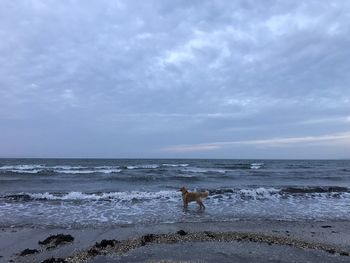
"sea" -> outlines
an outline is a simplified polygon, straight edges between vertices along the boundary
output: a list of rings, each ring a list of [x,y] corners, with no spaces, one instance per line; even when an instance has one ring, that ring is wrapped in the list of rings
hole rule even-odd
[[[242,220],[322,221],[327,220],[350,220],[350,160],[278,160],[160,159],[0,159],[0,227],[67,228],[85,228],[114,227],[126,225],[190,222],[224,222]],[[207,209],[199,211],[197,203],[190,203],[188,211],[183,210],[181,193],[179,190],[183,185],[191,191],[209,191],[209,197],[203,201]]]

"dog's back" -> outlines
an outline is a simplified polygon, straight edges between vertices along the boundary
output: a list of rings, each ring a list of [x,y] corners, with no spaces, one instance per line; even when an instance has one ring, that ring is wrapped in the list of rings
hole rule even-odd
[[[205,207],[202,202],[202,198],[204,198],[208,197],[209,193],[210,192],[188,192],[186,188],[184,187],[183,187],[179,190],[182,192],[182,196],[185,208],[189,202],[196,201],[200,206],[200,208],[205,208]]]

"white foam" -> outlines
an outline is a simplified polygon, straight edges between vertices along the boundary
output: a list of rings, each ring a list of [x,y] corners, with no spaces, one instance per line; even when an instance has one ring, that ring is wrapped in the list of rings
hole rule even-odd
[[[96,172],[93,170],[54,170],[55,173],[73,174],[91,174]]]
[[[164,163],[166,164],[162,164],[162,166],[171,167],[186,167],[190,164],[170,164]]]
[[[167,199],[180,198],[180,195],[178,191],[168,191],[150,192],[132,191],[127,192],[115,192],[96,194],[94,193],[70,192],[66,194],[53,194],[45,192],[46,193],[28,193],[29,196],[35,199],[60,200],[91,200],[95,201],[102,200],[127,201],[130,201],[138,199],[145,199],[152,200]]]
[[[207,173],[211,172],[218,173],[225,173],[226,171],[222,169],[208,168],[191,167],[186,168],[182,169],[183,172],[200,173]]]
[[[98,173],[110,174],[113,173],[118,173],[122,171],[122,169],[100,169],[95,171]]]
[[[32,164],[28,165],[5,165],[0,167],[0,170],[28,170],[44,168],[44,166],[40,164]]]
[[[243,189],[239,190],[239,193],[241,197],[256,199],[267,199],[276,198],[280,197],[280,193],[279,195],[280,190],[273,188],[267,188],[259,187],[261,188],[251,189]]]
[[[85,169],[89,167],[82,166],[78,166],[62,165],[56,165],[58,166],[48,167],[46,168],[57,169],[68,170],[72,170]]]
[[[252,163],[250,166],[251,169],[259,169],[265,164],[263,163]]]
[[[122,171],[121,169],[98,169],[94,170],[55,170],[53,171],[57,173],[72,174],[87,174],[100,173],[109,174],[114,173],[118,173]]]
[[[127,169],[154,169],[159,168],[159,165],[157,164],[145,164],[143,165],[127,166]]]
[[[8,172],[20,173],[24,173],[35,174],[40,172],[44,170],[36,169],[34,170],[5,170]]]

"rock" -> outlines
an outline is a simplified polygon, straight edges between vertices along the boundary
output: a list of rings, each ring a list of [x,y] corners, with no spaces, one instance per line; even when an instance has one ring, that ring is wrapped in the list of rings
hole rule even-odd
[[[59,234],[57,235],[52,235],[47,238],[43,241],[41,241],[37,242],[41,245],[52,245],[49,247],[54,247],[62,244],[65,243],[73,242],[74,241],[74,237],[70,235]]]
[[[205,231],[204,233],[210,238],[215,238],[216,237],[214,233],[213,232]]]
[[[332,228],[332,226],[328,225],[324,225],[320,227],[324,228]]]
[[[182,236],[188,235],[186,234],[188,233],[183,230],[179,230],[178,232],[177,230],[177,234],[178,234]]]
[[[38,253],[40,252],[36,249],[28,249],[28,248],[24,250],[18,255],[23,256],[25,256]]]
[[[96,243],[94,247],[99,248],[107,248],[105,247],[110,246],[112,247],[118,242],[120,241],[114,240],[103,240],[99,243]]]
[[[153,234],[148,234],[141,237],[141,246],[147,245],[146,244],[154,241],[155,237],[155,235]]]
[[[350,253],[345,251],[343,251],[339,253],[341,254],[339,255],[346,256],[350,256]]]
[[[326,251],[329,253],[334,254],[337,252],[333,249],[327,249]]]
[[[99,254],[99,252],[96,248],[92,247],[94,248],[90,248],[87,252],[90,257],[94,257]]]
[[[55,258],[51,257],[53,258],[47,259],[41,262],[42,263],[67,263],[67,261],[65,259],[61,258]]]

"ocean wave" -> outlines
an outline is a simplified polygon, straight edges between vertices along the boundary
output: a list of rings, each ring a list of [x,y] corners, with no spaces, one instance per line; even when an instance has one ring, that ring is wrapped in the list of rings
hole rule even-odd
[[[36,174],[41,173],[45,170],[41,169],[35,169],[31,170],[2,170],[2,172],[10,173],[14,173],[29,174]]]
[[[179,191],[169,191],[149,192],[133,191],[128,192],[119,192],[97,193],[84,193],[80,192],[58,193],[47,193],[49,192],[41,193],[29,193],[9,194],[1,197],[2,199],[14,201],[23,201],[44,200],[48,201],[52,200],[57,201],[57,200],[66,201],[121,201],[154,200],[176,198],[180,198],[180,194]]]
[[[54,170],[55,173],[73,174],[90,174],[99,173],[108,174],[115,173],[119,173],[123,170],[121,169],[96,169],[94,170]]]
[[[139,164],[122,166],[116,165],[107,165],[93,166],[75,165],[63,164],[57,165],[29,164],[7,165],[0,166],[0,173],[11,173],[34,174],[43,173],[41,174],[51,175],[55,173],[62,174],[88,174],[101,173],[105,174],[118,173],[124,170],[134,170],[136,169],[145,170],[145,174],[149,170],[150,172],[156,170],[159,172],[169,169],[178,171],[181,173],[195,173],[200,174],[217,173],[224,174],[232,169],[260,169],[265,164],[261,163],[255,163],[227,165],[223,165],[216,168],[210,167],[191,166],[187,163],[163,163],[149,164]]]
[[[281,193],[294,194],[301,194],[320,193],[340,193],[349,192],[349,189],[345,187],[333,186],[329,186],[327,187],[292,187],[284,188],[280,190]]]
[[[218,163],[215,165],[219,168],[229,170],[246,170],[255,169],[259,169],[265,166],[265,164],[261,162],[252,162],[254,163],[247,162],[244,162],[240,163]]]
[[[86,169],[90,167],[82,166],[78,166],[62,165],[59,165],[55,166],[46,166],[47,169],[56,169],[69,170],[73,170]]]
[[[40,164],[22,164],[20,165],[6,165],[0,166],[0,170],[27,170],[40,169],[45,167],[44,165]]]
[[[180,192],[176,190],[162,190],[164,191],[152,192],[138,191],[116,192],[82,193],[84,192],[52,193],[47,192],[41,193],[17,193],[0,196],[0,199],[11,201],[23,201],[25,202],[32,201],[98,201],[127,202],[160,201],[164,200],[171,201],[178,201],[182,198]],[[323,190],[313,187],[307,188],[310,190],[304,191],[290,190],[291,188],[280,189],[259,187],[260,188],[244,189],[231,189],[227,188],[217,189],[199,189],[196,191],[209,191],[209,199],[232,199],[237,201],[242,200],[246,201],[253,200],[274,200],[290,198],[291,199],[314,198],[345,198],[350,199],[350,192],[348,188],[336,187],[322,188]]]
[[[162,166],[171,167],[186,167],[190,164],[170,164],[164,163],[166,164],[162,164]]]
[[[160,167],[160,165],[156,164],[146,164],[142,165],[132,165],[126,166],[126,169],[132,170],[135,169],[156,169]]]
[[[251,163],[250,166],[251,169],[259,169],[264,166],[264,163]]]
[[[222,198],[227,197],[239,200],[260,200],[275,199],[312,198],[350,198],[350,189],[345,187],[337,187],[331,186],[329,187],[307,187],[303,188],[293,187],[279,189],[273,188],[267,188],[263,187],[248,189],[231,189],[227,188],[219,189],[209,189],[210,196],[214,198]]]
[[[67,174],[86,174],[101,173],[105,174],[118,173],[122,171],[118,166],[92,166],[92,167],[72,165],[60,165],[50,166],[39,164],[28,164],[24,165],[8,165],[0,166],[0,173],[4,173],[35,174],[42,174],[51,175],[52,173]]]
[[[227,171],[223,169],[209,168],[205,168],[193,167],[189,167],[187,168],[181,169],[182,172],[197,173],[224,173]]]

